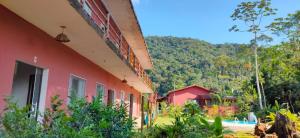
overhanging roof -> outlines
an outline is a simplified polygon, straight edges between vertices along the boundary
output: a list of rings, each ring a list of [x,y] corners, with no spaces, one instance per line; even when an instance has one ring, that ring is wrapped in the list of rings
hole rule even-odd
[[[147,46],[144,39],[143,34],[136,16],[131,0],[102,0],[111,14],[116,23],[120,29],[123,35],[131,47],[143,68],[146,69],[151,69],[153,66],[148,50]]]
[[[168,92],[167,95],[169,95],[171,93],[179,91],[190,88],[194,87],[205,90],[205,91],[212,92],[212,91],[204,87],[203,87],[196,85],[193,85],[189,86],[182,88],[174,90]]]

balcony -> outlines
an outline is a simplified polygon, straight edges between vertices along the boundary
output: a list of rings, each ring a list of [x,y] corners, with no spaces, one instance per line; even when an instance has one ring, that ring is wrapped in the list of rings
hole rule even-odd
[[[100,67],[120,80],[126,79],[128,85],[143,93],[153,93],[152,83],[147,74],[145,72],[143,68],[150,69],[152,66],[141,32],[139,32],[135,19],[126,20],[126,18],[122,18],[121,22],[119,16],[111,16],[104,4],[99,0],[90,0],[86,1],[80,0],[70,0],[66,1],[56,0],[41,0],[43,1],[31,0],[22,1],[16,0],[11,0],[7,1],[1,1],[0,3],[19,16],[36,27],[54,38],[61,30],[60,26],[66,26],[64,33],[68,36],[71,41],[63,44],[89,60]],[[127,8],[121,5],[122,8],[131,12],[129,16],[133,17],[132,11],[128,6],[131,0],[122,0],[121,4],[127,4]],[[126,29],[124,32],[124,26],[131,26]],[[109,6],[115,5],[120,3],[115,3]],[[124,11],[122,10],[117,11],[122,13]],[[116,15],[116,11],[116,10],[112,10]],[[117,19],[119,24],[115,24]],[[105,1],[109,3],[113,1]],[[129,28],[133,26],[135,28]]]
[[[113,18],[106,8],[104,4],[99,0],[70,0],[71,4],[83,17],[101,36],[106,42],[109,47],[118,55],[120,59],[128,65],[135,73],[148,87],[152,89],[152,82],[147,74],[141,65],[138,59],[130,46],[126,40],[123,36],[119,28],[115,22]]]

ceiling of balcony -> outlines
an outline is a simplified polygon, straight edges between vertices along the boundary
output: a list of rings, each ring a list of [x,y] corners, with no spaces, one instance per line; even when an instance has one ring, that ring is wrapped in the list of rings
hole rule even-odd
[[[65,25],[67,27],[65,33],[71,41],[68,43],[66,45],[91,61],[115,76],[121,80],[123,80],[125,75],[128,82],[128,85],[132,86],[139,91],[145,93],[151,93],[154,91],[146,85],[113,51],[107,46],[105,42],[100,36],[70,4],[68,0],[8,0],[6,1],[1,1],[0,3],[27,21],[31,23],[39,28],[51,36],[54,37],[61,32],[60,26]]]

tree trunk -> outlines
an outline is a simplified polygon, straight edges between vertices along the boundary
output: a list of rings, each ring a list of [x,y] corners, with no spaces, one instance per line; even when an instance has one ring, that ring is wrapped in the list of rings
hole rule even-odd
[[[296,129],[293,124],[288,118],[283,115],[279,113],[277,113],[276,116],[274,124],[267,130],[266,129],[266,134],[269,134],[276,133],[279,138],[292,138],[294,133],[296,130]]]
[[[266,105],[266,101],[267,103],[266,98],[264,88],[262,82],[260,82],[261,86],[262,93],[263,101],[264,108],[268,107]]]
[[[254,47],[255,61],[255,68],[256,80],[257,90],[259,98],[259,101],[260,109],[263,109],[262,98],[260,87],[259,81],[259,77],[258,64],[258,59],[257,50],[257,46],[255,42]]]

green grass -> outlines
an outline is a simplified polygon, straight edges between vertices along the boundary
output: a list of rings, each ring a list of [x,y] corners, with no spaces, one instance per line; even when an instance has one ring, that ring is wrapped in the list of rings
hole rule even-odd
[[[234,132],[233,135],[238,138],[254,138],[256,137],[251,134],[253,132],[243,131],[237,131],[239,132]]]
[[[157,117],[154,123],[154,125],[160,126],[171,125],[172,123],[173,121],[174,123],[174,118],[173,118],[169,116],[161,116]],[[256,137],[251,134],[253,132],[243,131],[239,131],[231,133],[234,137],[239,138],[253,138]]]
[[[154,125],[161,126],[167,125],[171,125],[172,123],[173,121],[174,123],[174,118],[172,118],[168,116],[161,116],[157,117],[157,118],[154,123]]]

